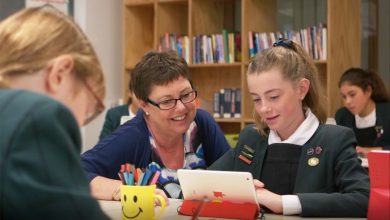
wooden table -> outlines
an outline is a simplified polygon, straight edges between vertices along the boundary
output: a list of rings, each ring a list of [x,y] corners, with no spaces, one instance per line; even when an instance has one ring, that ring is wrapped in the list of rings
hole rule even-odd
[[[166,209],[164,215],[159,219],[164,220],[188,220],[192,218],[189,216],[178,215],[177,210],[181,204],[183,200],[173,199],[169,199],[169,204]],[[113,220],[121,220],[121,203],[118,201],[109,201],[99,200],[99,204],[104,212],[108,216]],[[345,220],[349,219],[358,220],[363,220],[366,218],[303,218],[296,216],[287,216],[271,214],[265,214],[265,220],[298,220],[302,219],[307,220],[325,220],[329,219],[336,220]],[[215,218],[202,217],[198,219],[217,219]],[[156,213],[158,212],[159,208],[156,208]]]

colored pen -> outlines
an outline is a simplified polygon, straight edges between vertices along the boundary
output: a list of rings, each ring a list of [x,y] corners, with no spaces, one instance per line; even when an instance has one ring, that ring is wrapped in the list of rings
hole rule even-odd
[[[141,185],[147,185],[149,179],[151,175],[151,172],[148,168],[145,172],[145,173],[142,180]]]
[[[160,175],[160,171],[156,171],[152,179],[153,180],[151,180],[149,185],[153,185],[156,184],[157,181]]]

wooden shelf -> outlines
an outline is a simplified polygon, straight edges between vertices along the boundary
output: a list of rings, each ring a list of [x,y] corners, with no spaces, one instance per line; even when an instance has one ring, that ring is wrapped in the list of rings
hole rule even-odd
[[[125,6],[136,6],[149,5],[154,4],[154,1],[156,0],[123,0]]]
[[[157,3],[163,4],[165,3],[169,3],[184,4],[188,4],[188,0],[157,0]]]
[[[215,119],[217,122],[230,123],[241,123],[242,119],[238,118],[217,118]]]
[[[203,108],[212,113],[213,94],[223,88],[241,88],[241,118],[235,119],[216,119],[225,133],[237,133],[246,125],[253,122],[253,104],[246,83],[246,73],[250,57],[248,51],[248,31],[261,32],[273,32],[278,31],[278,10],[277,1],[273,0],[131,0],[123,0],[123,30],[124,49],[123,58],[123,78],[124,98],[128,95],[127,87],[129,76],[135,65],[146,52],[157,49],[161,37],[168,33],[187,35],[189,39],[190,57],[189,67]],[[326,7],[326,21],[322,21],[327,24],[327,60],[314,60],[319,73],[319,78],[328,98],[328,113],[331,118],[342,103],[339,94],[337,84],[340,76],[348,67],[360,67],[360,1],[352,0],[327,0]],[[224,29],[241,33],[242,61],[230,64],[192,64],[192,38],[198,35],[222,33]]]
[[[239,67],[243,64],[241,63],[231,63],[227,64],[188,64],[189,68],[212,68],[229,67]]]

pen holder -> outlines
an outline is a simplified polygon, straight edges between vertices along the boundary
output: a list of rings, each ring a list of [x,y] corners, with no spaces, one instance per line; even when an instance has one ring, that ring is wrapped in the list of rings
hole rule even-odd
[[[123,185],[120,187],[121,193],[121,213],[122,211],[121,218],[122,220],[135,219],[157,219],[161,217],[164,211],[166,206],[165,199],[160,195],[155,194],[156,185],[141,186],[127,185]],[[161,207],[156,217],[155,214],[155,199],[157,199],[160,201]]]

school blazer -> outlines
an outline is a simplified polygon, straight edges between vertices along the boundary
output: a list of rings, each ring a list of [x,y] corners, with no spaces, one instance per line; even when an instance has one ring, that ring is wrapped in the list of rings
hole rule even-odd
[[[383,133],[379,139],[378,138],[377,146],[382,146],[385,150],[390,150],[390,102],[386,102],[384,103],[376,103],[376,126],[382,126],[383,130]],[[343,107],[336,112],[335,117],[336,123],[339,125],[345,126],[351,128],[356,128],[355,116],[347,109],[347,108]]]
[[[61,104],[48,97],[27,91],[6,89],[0,89],[0,211],[0,219],[107,219],[100,209],[98,202],[91,197],[88,183],[80,163],[80,156],[81,140],[78,126],[75,119],[69,110]]]
[[[294,192],[299,198],[302,208],[301,216],[332,217],[365,217],[367,212],[369,191],[369,182],[367,171],[361,166],[361,162],[357,157],[355,150],[356,141],[351,129],[346,128],[334,125],[320,125],[310,140],[302,146],[302,149],[294,188]],[[268,143],[267,138],[264,138],[255,130],[254,125],[248,125],[240,134],[236,148],[228,152],[213,164],[209,169],[216,170],[222,170],[245,171],[252,173],[253,177],[260,180],[262,168]],[[254,150],[253,159],[250,165],[239,159],[239,155],[243,150],[245,144]],[[318,156],[319,160],[319,164],[315,166],[310,166],[307,161],[314,155],[309,155],[308,150],[318,146],[322,147],[322,151]]]

